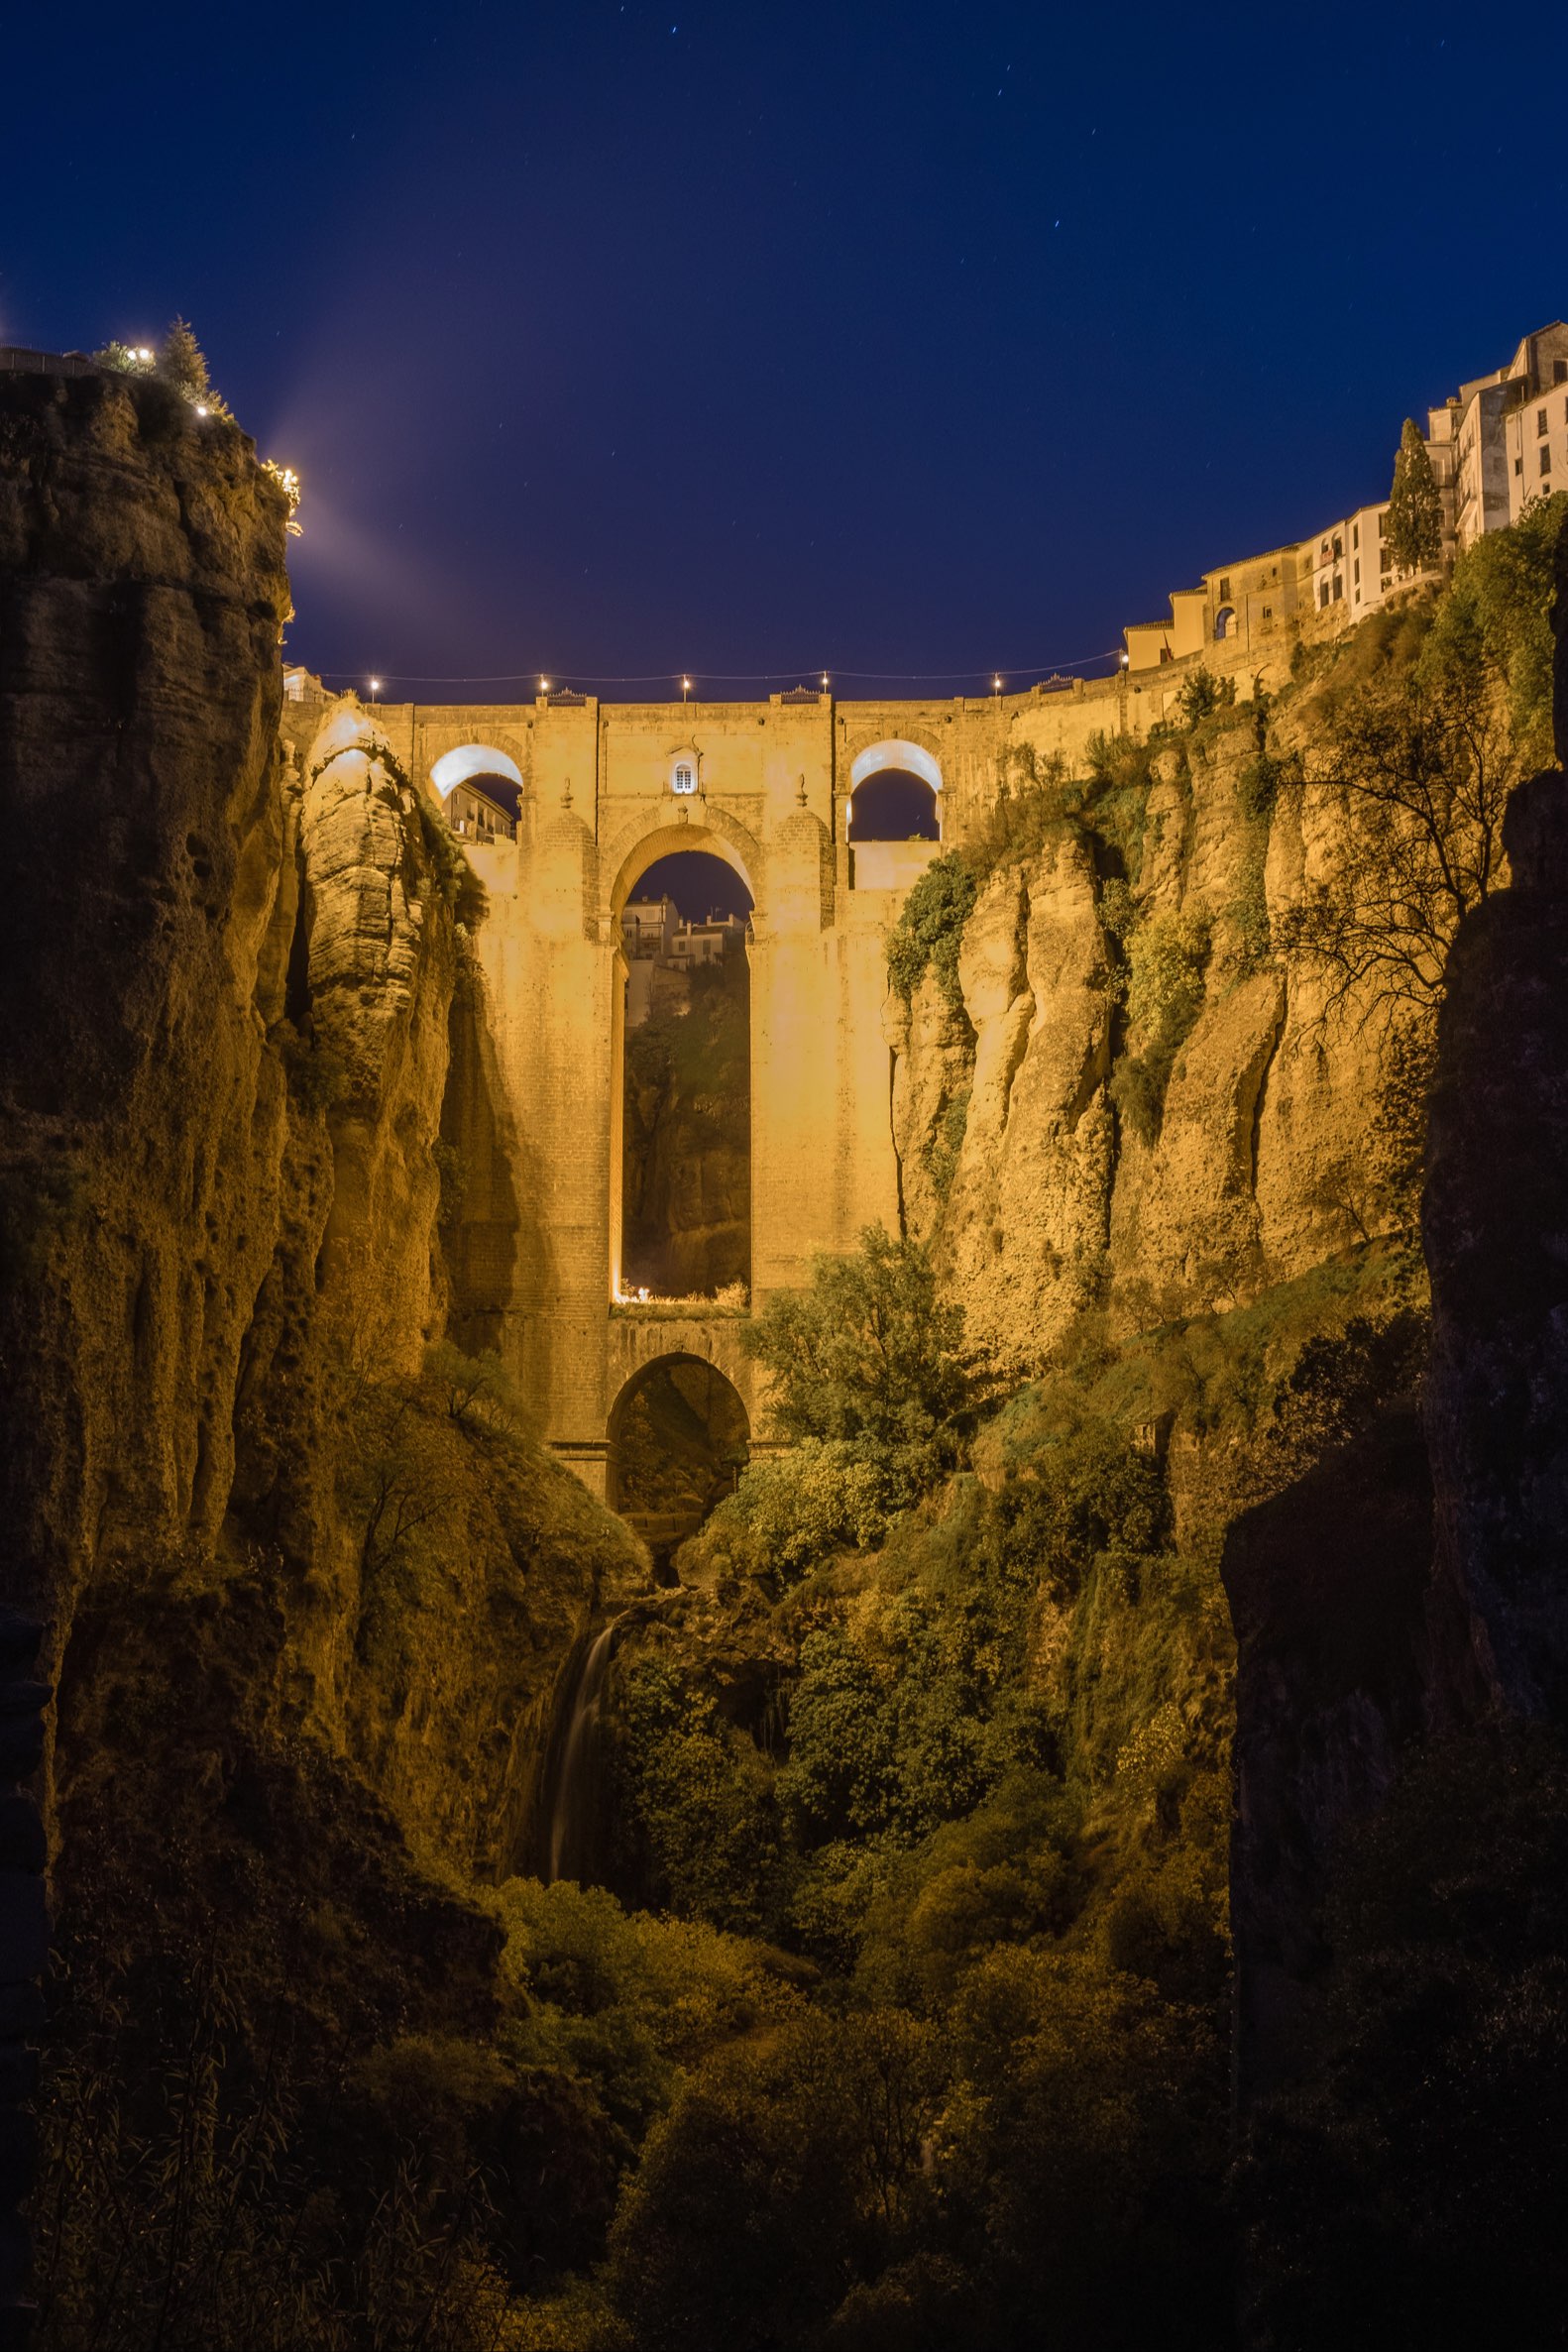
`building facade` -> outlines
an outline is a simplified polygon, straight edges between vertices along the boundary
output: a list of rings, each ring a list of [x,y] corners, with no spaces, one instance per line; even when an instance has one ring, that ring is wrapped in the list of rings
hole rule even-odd
[[[1170,619],[1133,624],[1124,631],[1124,664],[1137,673],[1241,644],[1267,658],[1280,631],[1290,622],[1318,633],[1351,627],[1411,582],[1388,562],[1388,499],[1359,507],[1306,539],[1206,572],[1197,587],[1172,592]],[[1427,415],[1426,443],[1442,509],[1443,565],[1486,532],[1515,523],[1531,500],[1568,486],[1568,325],[1559,320],[1523,338],[1507,366],[1467,384]]]

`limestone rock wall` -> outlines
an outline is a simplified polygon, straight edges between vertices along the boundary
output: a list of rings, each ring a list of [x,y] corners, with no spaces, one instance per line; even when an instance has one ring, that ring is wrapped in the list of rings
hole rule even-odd
[[[13,897],[10,1014],[0,1045],[0,1243],[6,1264],[0,1344],[12,1427],[0,1474],[5,1599],[48,1625],[42,1670],[61,1685],[61,1722],[115,1723],[115,1708],[81,1682],[146,1649],[132,1629],[155,1605],[210,1628],[249,1623],[267,1629],[207,1793],[220,1806],[260,1744],[304,1741],[371,1791],[402,1835],[479,1868],[503,1866],[523,1830],[558,1668],[608,1581],[637,1574],[635,1546],[550,1459],[500,1442],[410,1386],[447,1312],[438,1156],[462,940],[460,862],[361,715],[344,711],[320,741],[280,725],[285,504],[237,427],[193,413],[156,381],[10,379],[0,391],[0,773]],[[86,1761],[65,1736],[54,1762],[53,1798],[67,1833]],[[191,1694],[165,1693],[172,1738]],[[120,1693],[122,1720],[161,1695]]]
[[[1241,705],[1159,756],[1143,813],[1133,871],[1117,875],[1089,839],[1068,833],[992,873],[964,930],[959,962],[963,1010],[946,1004],[931,970],[908,1007],[891,997],[885,1018],[895,1057],[893,1119],[907,1226],[933,1242],[977,1339],[1022,1371],[1041,1360],[1081,1310],[1103,1305],[1118,1330],[1144,1329],[1174,1314],[1238,1304],[1379,1230],[1378,1139],[1371,1129],[1383,1051],[1375,1031],[1325,1007],[1322,982],[1302,966],[1257,952],[1264,927],[1320,870],[1327,847],[1323,816],[1254,808],[1248,778],[1256,755],[1251,713]],[[1200,994],[1146,1126],[1130,1113],[1127,1076],[1158,1041],[1127,999],[1127,942],[1133,927],[1164,924],[1207,943]]]

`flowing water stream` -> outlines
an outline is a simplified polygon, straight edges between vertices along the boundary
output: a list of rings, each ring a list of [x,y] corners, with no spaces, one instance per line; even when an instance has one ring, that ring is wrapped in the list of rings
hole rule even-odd
[[[602,1716],[605,1689],[619,1618],[605,1625],[586,1645],[563,1697],[559,1722],[562,1726],[547,1772],[543,1873],[549,1883],[564,1878],[592,1884],[600,1846]]]

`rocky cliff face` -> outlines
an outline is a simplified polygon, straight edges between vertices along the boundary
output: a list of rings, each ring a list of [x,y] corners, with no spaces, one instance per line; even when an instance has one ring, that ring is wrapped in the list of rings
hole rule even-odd
[[[1434,1344],[1427,1417],[1439,1513],[1432,1699],[1441,1719],[1458,1724],[1491,1714],[1568,1726],[1568,1588],[1560,1569],[1568,1493],[1568,1217],[1563,1184],[1568,1137],[1568,783],[1561,771],[1537,776],[1512,796],[1505,830],[1513,886],[1471,919],[1456,944],[1441,1031],[1439,1077],[1430,1126],[1423,1230],[1432,1283]],[[1564,678],[1568,678],[1568,572],[1560,598]]]
[[[606,1582],[639,1573],[633,1546],[569,1477],[510,1434],[504,1401],[421,1378],[446,1310],[438,1153],[466,887],[464,871],[363,721],[343,715],[320,740],[280,741],[279,635],[287,611],[283,500],[236,427],[206,422],[156,381],[11,381],[0,413],[0,767],[15,896],[12,1018],[0,1052],[7,1126],[0,1199],[8,1274],[3,1352],[15,1419],[0,1492],[9,1597],[44,1620],[62,1695],[55,1782],[69,1881],[73,1807],[102,1801],[101,1760],[148,1710],[160,1742],[212,1741],[190,1800],[220,1814],[260,1754],[290,1755],[301,1821],[316,1770],[375,1788],[389,1836],[431,1841],[479,1871],[501,1867],[522,1835],[556,1672]],[[214,1712],[194,1685],[209,1668],[234,1702]]]
[[[1378,1144],[1367,1132],[1367,1105],[1381,1090],[1376,1041],[1324,1007],[1322,984],[1305,964],[1260,957],[1268,924],[1323,869],[1325,817],[1308,809],[1261,806],[1256,716],[1245,706],[1221,712],[1152,758],[1136,789],[1134,819],[1097,836],[1095,814],[998,861],[964,929],[958,963],[961,1005],[948,1000],[932,968],[907,1006],[890,999],[895,1133],[909,1226],[934,1242],[977,1337],[1022,1371],[1041,1361],[1086,1306],[1108,1306],[1116,1329],[1141,1330],[1169,1315],[1235,1305],[1364,1240],[1380,1225]]]

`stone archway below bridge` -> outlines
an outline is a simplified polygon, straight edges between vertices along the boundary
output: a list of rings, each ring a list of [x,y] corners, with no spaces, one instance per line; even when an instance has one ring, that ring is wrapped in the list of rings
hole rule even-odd
[[[607,1484],[610,1503],[648,1543],[658,1569],[666,1572],[672,1554],[733,1488],[751,1453],[751,1417],[740,1384],[750,1389],[749,1369],[736,1347],[720,1344],[719,1352],[730,1358],[738,1380],[715,1360],[711,1326],[659,1322],[640,1326],[640,1345],[629,1351],[641,1359],[616,1387],[607,1424]]]

